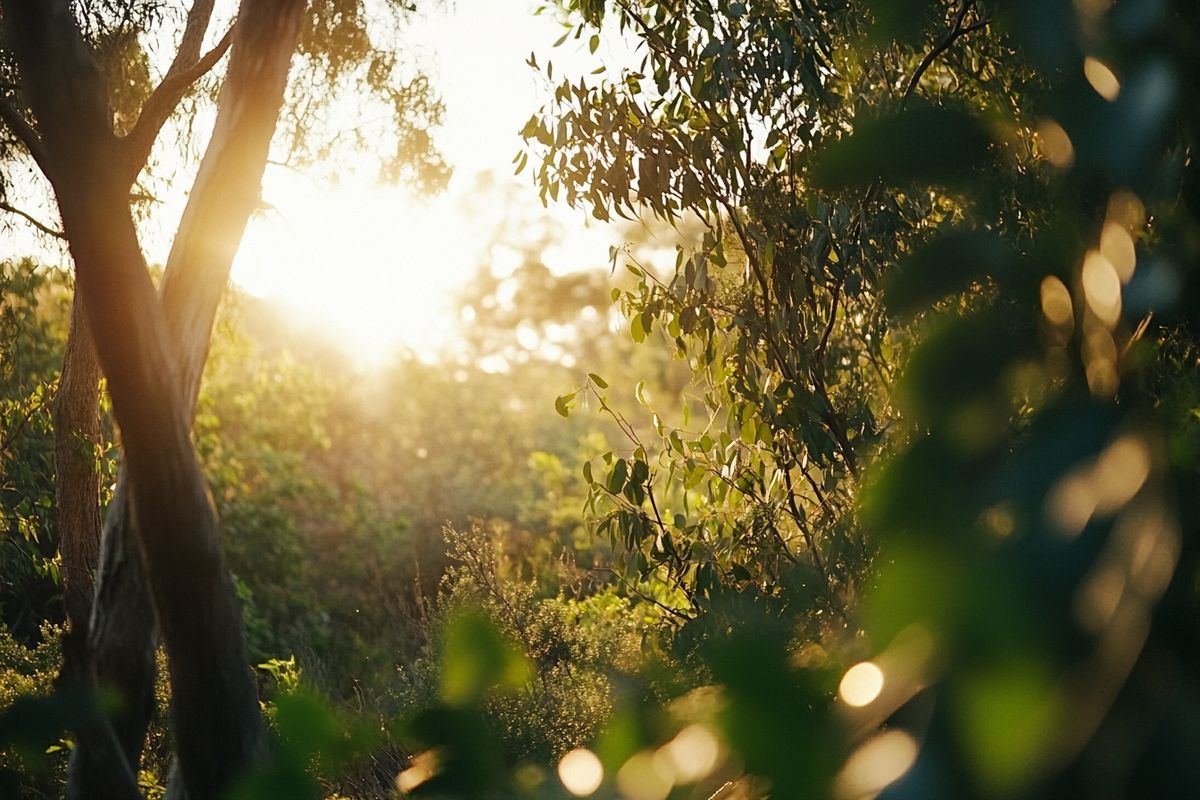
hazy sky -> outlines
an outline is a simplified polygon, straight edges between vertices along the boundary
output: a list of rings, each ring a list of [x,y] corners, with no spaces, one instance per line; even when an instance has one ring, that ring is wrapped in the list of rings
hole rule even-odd
[[[383,188],[373,184],[370,169],[329,186],[284,168],[270,167],[264,183],[264,199],[276,209],[253,222],[234,270],[234,280],[252,293],[277,300],[294,312],[295,319],[330,330],[363,364],[386,359],[401,344],[428,356],[452,336],[455,319],[453,292],[474,273],[491,229],[507,209],[483,207],[470,194],[479,173],[494,169],[498,177],[518,183],[517,203],[540,209],[528,172],[512,179],[512,158],[522,142],[517,132],[546,95],[546,85],[525,62],[532,50],[542,65],[551,57],[559,74],[590,73],[597,58],[628,60],[615,36],[593,57],[576,41],[552,48],[565,29],[549,15],[533,16],[533,0],[458,0],[452,8],[420,17],[408,37],[446,105],[445,123],[433,136],[455,172],[448,191],[434,198],[415,198],[402,187]],[[584,213],[552,208],[565,231],[564,245],[551,254],[550,265],[565,269],[604,266],[612,234],[599,226],[584,229]]]
[[[629,62],[631,54],[619,36],[606,36],[595,56],[587,53],[586,38],[552,48],[565,29],[550,15],[533,16],[536,0],[448,0],[441,9],[424,12],[411,23],[404,45],[446,103],[445,123],[432,136],[455,173],[448,189],[435,197],[415,197],[407,189],[376,184],[378,157],[365,152],[356,164],[334,164],[340,178],[335,184],[318,177],[331,171],[328,164],[307,172],[268,165],[262,196],[271,209],[251,220],[233,269],[233,281],[252,294],[276,301],[296,324],[327,331],[364,366],[385,361],[402,345],[428,358],[453,337],[456,315],[453,296],[484,260],[491,231],[507,212],[549,214],[564,231],[562,244],[546,255],[548,265],[561,270],[604,267],[614,233],[600,225],[585,226],[585,213],[555,207],[543,213],[528,172],[513,178],[512,158],[522,143],[517,132],[548,95],[546,82],[525,63],[533,51],[541,65],[553,58],[557,75],[590,73],[600,58],[610,65]],[[142,229],[143,245],[151,264],[165,261],[191,176],[181,174],[179,184],[167,191]],[[24,224],[15,224],[0,240],[0,258],[34,254],[47,263],[68,263],[59,245],[38,240]],[[472,191],[480,174],[488,171],[518,187],[503,209]],[[40,188],[29,186],[22,206],[48,221],[56,219]],[[159,46],[150,43],[154,57],[165,64],[173,53],[175,35],[170,33]],[[232,4],[221,3],[222,14],[232,13]],[[173,158],[168,146],[162,157]]]

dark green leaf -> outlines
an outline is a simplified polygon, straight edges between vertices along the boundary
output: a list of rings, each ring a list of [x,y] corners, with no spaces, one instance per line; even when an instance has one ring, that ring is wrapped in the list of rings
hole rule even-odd
[[[864,186],[880,181],[889,185],[916,183],[954,183],[964,181],[972,169],[985,160],[992,139],[987,129],[978,119],[960,109],[936,106],[920,102],[899,113],[862,121],[850,135],[830,145],[820,157],[813,176],[817,183],[829,187]]]

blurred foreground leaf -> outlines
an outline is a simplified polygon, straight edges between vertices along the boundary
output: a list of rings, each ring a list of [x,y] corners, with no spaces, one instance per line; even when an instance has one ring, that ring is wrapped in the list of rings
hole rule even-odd
[[[484,615],[467,611],[454,618],[447,629],[443,657],[441,688],[442,699],[449,705],[461,706],[480,701],[486,692],[495,688],[516,689],[528,681],[532,673],[529,662],[512,643],[507,640]]]
[[[906,110],[859,122],[850,135],[831,144],[818,160],[813,177],[819,185],[833,188],[870,185],[878,181],[890,186],[914,183],[955,184],[966,180],[972,170],[986,159],[992,138],[982,121],[961,109],[932,105],[925,102],[913,102]]]

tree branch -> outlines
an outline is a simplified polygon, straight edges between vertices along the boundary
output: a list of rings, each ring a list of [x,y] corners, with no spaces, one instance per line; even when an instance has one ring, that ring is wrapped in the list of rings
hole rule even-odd
[[[104,714],[93,714],[76,728],[77,745],[89,750],[106,767],[91,772],[92,783],[87,787],[91,797],[101,797],[113,800],[143,800],[135,775],[136,770],[123,753],[112,725]],[[71,629],[62,637],[63,668],[55,683],[57,690],[80,689],[95,701],[97,696],[95,680],[90,668],[90,660],[87,648],[87,634],[85,630]],[[68,798],[73,797],[68,789]]]
[[[208,27],[214,5],[214,0],[195,0],[190,8],[185,26],[176,55],[168,72],[169,74],[194,63],[198,60],[204,36]]]
[[[217,119],[171,249],[160,290],[160,299],[175,366],[183,412],[190,421],[210,339],[213,320],[245,224],[260,195],[261,177],[287,81],[288,66],[297,40],[304,4],[298,0],[243,0],[234,32],[229,65],[218,103]],[[198,790],[213,774],[230,771],[230,755],[212,751],[210,744],[233,738],[226,733],[240,724],[229,717],[230,708],[213,707],[213,697],[230,696],[230,677],[241,670],[227,662],[224,670],[176,672],[177,659],[169,626],[164,624],[172,675],[180,771],[172,785],[181,779],[190,797],[211,795]],[[162,615],[161,587],[155,585],[154,564],[147,560],[148,574],[142,577],[136,546],[143,523],[139,517],[134,531],[131,514],[123,514],[107,529],[93,625],[120,634],[131,604],[146,603],[145,590],[130,591],[134,582],[148,582]],[[122,679],[131,655],[137,656],[151,640],[147,628],[130,643],[114,636],[95,638],[98,662],[110,678]],[[132,491],[132,460],[127,456],[112,504],[122,509],[138,504],[137,491]],[[134,657],[133,667],[152,680],[154,666]],[[138,748],[149,716],[142,715],[132,733]],[[205,62],[219,58],[220,46],[197,62],[192,72],[206,68]],[[223,724],[214,721],[214,711],[227,717]]]
[[[231,27],[211,50],[187,64],[181,63],[185,45],[181,44],[179,53],[163,80],[146,101],[134,126],[120,142],[125,171],[131,184],[145,164],[161,129],[192,85],[215,66],[228,50],[232,42],[234,26]],[[188,34],[185,30],[184,43],[188,41]]]
[[[177,770],[173,789],[195,800],[223,796],[234,781],[263,751],[265,736],[254,680],[247,666],[240,610],[223,554],[215,515],[190,436],[190,362],[181,358],[175,318],[183,315],[193,361],[202,365],[211,328],[191,325],[193,317],[210,323],[207,292],[218,293],[259,188],[305,6],[302,0],[244,0],[212,139],[195,186],[168,264],[182,260],[200,272],[205,285],[196,286],[176,277],[159,304],[129,210],[129,188],[112,125],[105,81],[81,34],[69,0],[0,0],[3,17],[53,169],[51,180],[76,267],[78,290],[86,307],[104,310],[87,318],[99,361],[106,375],[122,443],[133,546],[130,559],[144,568],[169,658]],[[107,751],[82,745],[85,760],[101,771],[95,777],[80,771],[67,796],[91,798],[112,762]],[[173,312],[172,295],[185,310]]]
[[[817,347],[815,351],[816,359],[822,359],[825,352],[836,321],[836,314],[841,292],[844,284],[845,268],[843,268],[842,276],[837,279],[832,294],[826,325],[823,331]]]
[[[23,89],[40,128],[36,134],[27,121],[7,103],[0,102],[0,115],[26,145],[42,170],[55,187],[65,178],[83,177],[87,179],[112,166],[110,147],[114,140],[106,85],[99,66],[83,41],[70,2],[3,0],[4,24],[21,68]]]
[[[617,579],[626,589],[645,601],[650,603],[677,618],[685,621],[692,621],[694,617],[665,604],[641,591],[630,581],[618,573],[615,569],[607,567],[591,567],[588,571],[598,573],[606,573]]]
[[[0,118],[14,135],[22,143],[41,171],[49,177],[49,164],[43,143],[37,133],[30,124],[6,99],[0,98]]]
[[[23,218],[37,229],[46,234],[56,238],[65,240],[65,235],[62,231],[52,227],[42,222],[28,213],[3,201],[0,201],[0,210],[5,211]]]
[[[953,45],[959,38],[988,25],[989,21],[984,19],[970,25],[964,26],[964,22],[967,14],[975,6],[975,0],[962,0],[953,25],[945,37],[931,50],[926,54],[909,80],[902,97],[902,102],[906,103],[916,88],[920,80],[936,59]]]

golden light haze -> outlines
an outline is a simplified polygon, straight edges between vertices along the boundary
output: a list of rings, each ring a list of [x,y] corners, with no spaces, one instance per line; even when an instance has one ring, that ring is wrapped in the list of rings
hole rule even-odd
[[[556,272],[606,267],[609,246],[620,243],[619,235],[600,225],[586,226],[584,213],[560,207],[541,208],[527,172],[513,177],[511,161],[522,143],[518,131],[548,95],[546,81],[525,63],[532,51],[542,65],[551,58],[562,73],[586,74],[600,55],[614,64],[629,63],[632,55],[618,34],[606,35],[596,56],[589,56],[586,43],[571,40],[553,49],[564,28],[548,14],[534,16],[535,0],[456,0],[421,11],[403,28],[401,43],[446,105],[443,123],[429,132],[454,173],[445,192],[422,197],[405,185],[386,185],[379,180],[379,164],[388,153],[345,153],[311,166],[281,164],[287,153],[273,152],[263,180],[263,210],[251,219],[233,266],[232,281],[238,287],[279,307],[293,325],[326,334],[363,368],[388,362],[402,349],[433,361],[454,342],[459,314],[455,296],[483,264],[509,270],[502,253],[489,252],[495,229],[505,215],[547,215],[563,232],[541,257]],[[175,168],[178,180],[155,183],[156,199],[151,215],[140,223],[144,251],[150,264],[164,264],[170,245],[198,154],[194,152]],[[65,249],[17,224],[0,247],[0,257],[33,255],[46,264],[70,266]],[[56,223],[47,185],[14,186],[21,206],[43,219]],[[170,134],[155,152],[161,174],[169,174],[181,157]],[[343,108],[347,125],[388,115],[385,109]],[[170,59],[176,35],[159,45],[148,43],[152,58]],[[496,199],[478,195],[480,176],[489,172],[497,189]],[[230,9],[218,4],[217,17],[226,18]]]
[[[591,72],[585,43],[570,41],[559,48],[550,47],[564,29],[549,15],[532,15],[537,4],[528,0],[460,0],[417,17],[405,34],[446,106],[444,124],[431,133],[454,172],[448,189],[435,197],[417,197],[404,186],[383,186],[376,182],[372,164],[379,156],[368,152],[341,168],[333,185],[281,166],[269,165],[262,194],[270,209],[251,222],[234,268],[233,281],[250,293],[280,303],[297,320],[330,333],[362,366],[384,363],[404,348],[429,361],[452,344],[459,314],[454,296],[482,264],[493,265],[490,237],[506,213],[546,213],[560,225],[564,235],[542,257],[556,272],[605,267],[609,247],[620,240],[602,226],[585,227],[583,213],[555,207],[542,211],[527,173],[513,178],[510,163],[521,142],[517,131],[546,98],[546,88],[525,61],[535,51],[540,64],[550,58],[566,72]],[[476,196],[479,176],[491,171],[500,189],[514,181],[520,190],[490,198]],[[599,52],[621,62],[631,58],[619,37],[610,36]],[[504,208],[499,198],[521,204]],[[506,268],[501,253],[498,273]]]

